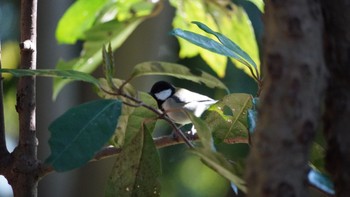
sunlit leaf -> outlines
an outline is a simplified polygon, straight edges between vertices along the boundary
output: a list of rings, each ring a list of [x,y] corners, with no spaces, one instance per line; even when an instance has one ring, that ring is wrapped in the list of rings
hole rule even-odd
[[[147,75],[157,75],[170,76],[182,79],[186,79],[198,83],[202,83],[211,88],[219,88],[227,90],[227,88],[220,80],[205,72],[200,70],[195,69],[191,69],[187,67],[177,64],[173,63],[161,62],[145,62],[139,64],[135,66],[131,75],[131,78],[134,78]]]
[[[56,37],[59,43],[71,44],[75,43],[79,39],[84,38],[84,32],[92,26],[97,16],[104,6],[109,0],[89,0],[88,2],[83,0],[77,0],[66,12],[60,20],[56,32]]]
[[[92,84],[96,86],[99,86],[99,80],[95,78],[89,74],[73,70],[68,70],[48,69],[38,69],[34,70],[26,69],[0,69],[0,72],[6,73],[10,73],[16,77],[33,76],[48,77],[66,79],[68,79],[72,81],[77,80],[87,82]]]
[[[244,51],[235,43],[227,37],[220,33],[214,31],[204,24],[200,22],[196,21],[192,23],[196,24],[200,29],[201,29],[206,32],[215,36],[221,43],[223,45],[228,48],[240,58],[236,58],[235,56],[229,56],[238,60],[245,65],[249,67],[253,67],[254,73],[257,77],[259,74],[258,72],[257,74],[257,66],[250,56]]]
[[[248,110],[252,108],[252,99],[251,95],[247,94],[239,93],[234,93],[236,94],[231,94],[224,97],[219,101],[215,104],[210,107],[207,115],[205,120],[210,127],[213,133],[214,139],[218,144],[222,142],[231,144],[240,142],[248,142],[249,135],[248,132],[248,122],[247,118]]]
[[[261,12],[264,12],[264,1],[262,0],[244,0],[247,1],[251,2],[257,6]]]
[[[141,197],[160,196],[160,183],[158,182],[158,178],[161,174],[160,163],[160,159],[151,135],[146,126],[140,126],[138,132],[134,135],[130,135],[128,141],[124,146],[120,154],[118,154],[113,168],[108,181],[105,193],[106,196],[121,196],[126,197],[137,196]]]
[[[322,173],[326,173],[327,172],[325,168],[325,160],[326,148],[322,146],[317,142],[316,141],[313,143],[312,144],[310,152],[310,160],[309,158],[310,165],[318,171]]]
[[[17,68],[20,62],[20,51],[18,46],[19,44],[18,42],[8,41],[6,41],[2,40],[3,43],[1,43],[1,63],[2,68],[10,69],[14,69]],[[12,76],[8,74],[3,74],[2,77],[6,79],[8,79]]]
[[[112,50],[114,50],[121,46],[122,44],[134,30],[143,20],[142,18],[133,20],[123,23],[116,21],[112,21],[95,26],[87,32],[85,33],[87,41],[84,43],[83,50],[80,57],[66,62],[62,60],[58,62],[56,67],[59,69],[71,69],[83,72],[90,73],[96,69],[102,61],[102,46],[111,43]],[[54,82],[53,98],[56,98],[61,89],[67,84],[72,81],[68,80],[56,79]]]
[[[51,134],[49,141],[51,151],[51,155],[47,158],[46,162],[52,165],[56,171],[67,171],[81,166],[91,160],[96,152],[102,148],[114,133],[118,119],[121,113],[121,102],[117,100],[97,100],[74,107],[70,109],[52,123],[49,127]]]
[[[251,22],[242,7],[237,6],[234,4],[230,4],[230,9],[224,6],[220,5],[214,1],[209,1],[195,0],[189,1],[175,0],[171,0],[171,5],[177,8],[175,17],[173,23],[174,28],[177,28],[196,33],[201,34],[206,37],[213,38],[215,37],[208,34],[204,34],[202,31],[191,24],[192,21],[199,21],[203,23],[214,31],[219,32],[232,40],[250,56],[257,65],[259,71],[259,53],[257,44]],[[218,75],[220,77],[224,77],[227,63],[227,58],[218,55],[199,47],[195,46],[184,40],[179,39],[180,47],[180,58],[189,57],[193,57],[199,54]],[[239,63],[236,66],[244,70],[249,75],[251,75],[249,68]]]

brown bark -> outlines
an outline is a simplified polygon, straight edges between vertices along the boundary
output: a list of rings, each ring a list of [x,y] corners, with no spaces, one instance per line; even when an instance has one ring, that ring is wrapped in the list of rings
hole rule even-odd
[[[326,107],[324,119],[325,125],[325,134],[328,144],[328,148],[326,158],[326,168],[331,174],[331,176],[335,184],[336,196],[342,196],[346,197],[350,196],[350,120],[350,59],[350,12],[350,0],[342,0],[335,2],[323,0],[322,3],[325,20],[325,52],[327,67],[330,72],[330,76],[328,80],[328,84],[326,96]]]
[[[16,109],[19,115],[19,141],[18,145],[13,152],[10,157],[7,158],[7,165],[5,175],[13,189],[14,195],[16,197],[26,196],[31,197],[37,196],[38,172],[37,147],[38,143],[36,137],[35,109],[36,105],[35,98],[35,77],[24,77],[19,80],[17,91],[17,100]],[[21,50],[21,62],[20,69],[36,69],[36,34],[37,0],[21,0],[21,42],[20,46]]]
[[[265,28],[263,66],[265,75],[264,88],[261,97],[261,105],[259,109],[259,118],[257,127],[252,139],[252,148],[247,164],[247,174],[246,178],[248,189],[248,196],[255,197],[264,196],[274,196],[278,197],[285,196],[308,196],[306,175],[308,171],[308,155],[310,146],[320,119],[322,98],[324,91],[325,65],[324,67],[322,38],[323,24],[320,6],[318,1],[301,0],[297,1],[291,0],[272,0],[266,1],[264,18]]]

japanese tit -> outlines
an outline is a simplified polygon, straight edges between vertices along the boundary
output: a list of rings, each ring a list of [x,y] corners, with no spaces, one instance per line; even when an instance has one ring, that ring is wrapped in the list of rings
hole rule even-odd
[[[208,109],[211,105],[217,102],[217,101],[213,99],[203,95],[188,90],[183,88],[177,89],[171,84],[167,82],[163,81],[157,81],[152,87],[150,93],[158,103],[158,107],[165,112],[168,116],[170,118],[176,123],[183,125],[191,123],[191,121],[185,111],[192,112],[195,116],[200,117],[204,111]]]

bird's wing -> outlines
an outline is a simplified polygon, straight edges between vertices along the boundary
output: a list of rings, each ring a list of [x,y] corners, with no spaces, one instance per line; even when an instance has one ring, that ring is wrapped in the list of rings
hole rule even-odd
[[[216,101],[211,98],[204,95],[199,94],[188,90],[186,89],[182,89],[182,88],[177,91],[176,92],[172,97],[172,98],[176,99],[181,102],[185,103],[196,102],[211,102],[211,100],[214,104]],[[179,95],[187,95],[184,97],[179,97]]]

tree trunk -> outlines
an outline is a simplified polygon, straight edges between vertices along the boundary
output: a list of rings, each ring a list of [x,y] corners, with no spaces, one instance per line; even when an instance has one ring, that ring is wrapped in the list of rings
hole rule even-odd
[[[263,63],[265,78],[259,111],[259,119],[255,134],[252,137],[252,148],[247,164],[247,174],[246,178],[248,189],[248,196],[254,197],[265,196],[274,196],[278,197],[285,196],[308,196],[307,181],[306,176],[309,168],[308,163],[309,150],[319,122],[321,111],[322,96],[324,92],[325,76],[326,71],[324,66],[322,37],[323,23],[319,1],[300,0],[296,1],[290,0],[276,1],[266,1],[264,18],[265,28]]]
[[[331,174],[331,176],[335,184],[336,196],[342,196],[346,197],[350,196],[350,123],[349,119],[350,115],[350,34],[350,0],[342,0],[335,2],[324,0],[322,2],[325,21],[325,40],[326,38],[325,50],[327,67],[330,72],[330,76],[328,80],[328,84],[326,96],[326,107],[324,119],[325,125],[325,134],[328,144],[328,148],[326,158],[326,168]]]

